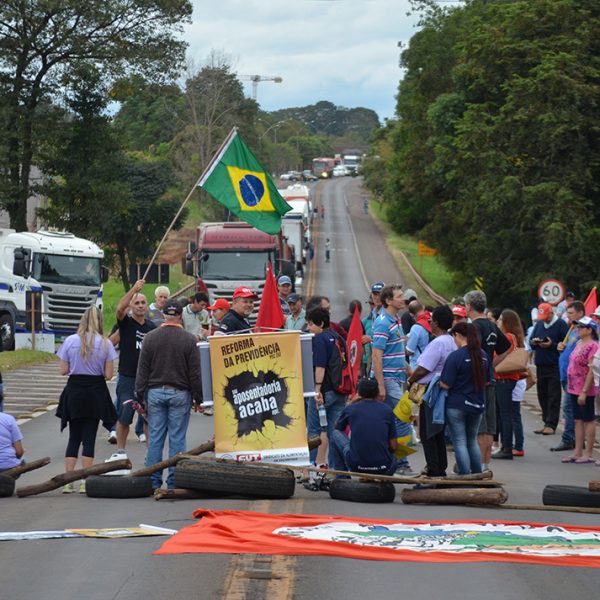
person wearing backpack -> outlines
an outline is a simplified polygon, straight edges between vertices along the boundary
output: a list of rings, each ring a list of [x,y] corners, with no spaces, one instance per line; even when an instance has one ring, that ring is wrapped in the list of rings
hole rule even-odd
[[[330,329],[330,318],[329,313],[325,308],[317,307],[310,310],[306,316],[308,331],[313,334],[313,360],[315,383],[315,400],[308,403],[307,425],[309,437],[320,436],[322,441],[313,459],[318,466],[324,464],[327,456],[328,464],[332,464],[332,454],[328,441],[331,436],[335,425],[345,405],[346,396],[343,392],[343,372],[347,363],[346,345],[343,339]],[[327,423],[322,425],[320,420],[319,409],[324,405]]]
[[[371,376],[377,380],[379,393],[377,399],[384,400],[393,410],[402,396],[406,379],[406,362],[405,357],[404,334],[398,314],[404,308],[405,304],[402,288],[399,284],[385,286],[382,290],[380,296],[383,308],[373,323],[372,368]],[[397,419],[396,426],[398,437],[404,437],[412,434],[412,426]],[[406,459],[402,459],[398,462],[399,474],[404,475],[413,475],[414,473]]]

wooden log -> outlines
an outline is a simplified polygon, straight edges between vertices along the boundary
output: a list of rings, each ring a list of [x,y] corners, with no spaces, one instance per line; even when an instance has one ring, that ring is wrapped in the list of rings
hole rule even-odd
[[[455,480],[474,481],[487,480],[492,479],[493,475],[492,471],[488,470],[482,473],[464,474],[466,475],[454,474],[448,475],[447,479]]]
[[[469,505],[500,505],[507,501],[508,496],[506,492],[502,487],[489,489],[485,488],[451,489],[437,489],[433,488],[411,489],[406,489],[401,492],[401,499],[404,504],[439,504],[444,505],[448,504]]]
[[[155,491],[154,496],[154,500],[173,499],[202,499],[215,497],[213,495],[207,494],[201,491],[181,488],[169,489],[160,488]]]
[[[443,485],[449,487],[473,487],[473,482],[469,480],[444,478],[406,477],[396,476],[376,475],[364,473],[360,473],[330,469],[323,469],[310,466],[301,466],[278,463],[260,462],[256,464],[267,466],[286,468],[295,471],[303,472],[307,471],[316,472],[332,475],[342,475],[354,477],[367,481],[380,481],[398,484],[403,484],[414,485],[419,483],[429,485]],[[200,457],[183,455],[183,458],[234,463],[238,464],[238,461],[229,459],[219,459],[211,457]],[[484,487],[496,488],[502,485],[500,482],[493,480],[482,480],[477,482],[477,486]]]
[[[203,444],[184,453],[179,453],[172,457],[150,466],[138,470],[131,473],[131,477],[139,477],[152,475],[154,473],[173,466],[188,455],[197,456],[203,453],[213,451],[215,446],[214,440],[209,440]]]
[[[88,468],[62,473],[43,483],[32,485],[17,489],[16,495],[19,497],[25,497],[51,491],[60,487],[68,483],[82,479],[92,475],[101,475],[112,471],[124,469],[131,469],[132,465],[127,458],[122,460],[100,463]]]
[[[588,487],[589,491],[591,491],[600,492],[600,480],[593,480],[589,482]]]
[[[518,510],[553,511],[595,514],[600,514],[600,508],[577,507],[563,506],[541,505],[511,504],[507,504],[499,505],[498,508]]]
[[[44,457],[7,470],[3,471],[2,474],[10,476],[15,478],[22,474],[42,467],[48,465],[51,461],[50,457]]]

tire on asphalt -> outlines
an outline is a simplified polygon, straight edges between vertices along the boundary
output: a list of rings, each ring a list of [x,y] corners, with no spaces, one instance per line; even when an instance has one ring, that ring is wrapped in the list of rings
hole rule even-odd
[[[12,476],[4,475],[0,474],[0,497],[9,497],[13,496],[15,489],[15,480]]]
[[[543,504],[551,506],[567,506],[593,508],[600,508],[600,492],[590,491],[587,487],[560,485],[547,485],[543,491]]]
[[[5,313],[0,316],[0,335],[2,339],[2,344],[5,351],[14,349],[15,343],[14,335],[15,331],[15,326],[14,321],[10,313]]]
[[[152,482],[150,476],[142,477],[120,476],[89,476],[86,480],[86,494],[88,497],[103,498],[139,498],[151,496],[153,493]]]
[[[396,492],[394,484],[387,482],[371,482],[357,481],[350,479],[338,479],[333,480],[330,485],[329,492],[331,498],[345,501],[367,503],[390,503],[394,501]]]
[[[197,461],[184,460],[177,463],[174,475],[174,481],[175,487],[218,493],[256,498],[283,499],[293,496],[296,483],[293,471],[284,467],[275,467],[256,464],[240,464],[223,462]]]

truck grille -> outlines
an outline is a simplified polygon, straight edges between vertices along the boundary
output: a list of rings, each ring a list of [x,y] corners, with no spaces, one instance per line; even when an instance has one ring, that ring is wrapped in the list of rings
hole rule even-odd
[[[46,311],[46,328],[53,330],[76,330],[80,320],[87,308],[95,305],[97,297],[97,293],[79,296],[72,296],[58,293],[44,292],[44,296]]]

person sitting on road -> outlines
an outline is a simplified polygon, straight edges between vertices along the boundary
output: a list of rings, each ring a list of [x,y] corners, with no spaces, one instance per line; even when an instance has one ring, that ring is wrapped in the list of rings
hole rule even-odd
[[[393,411],[383,400],[378,400],[379,388],[377,380],[364,378],[359,381],[357,388],[357,398],[343,409],[332,433],[331,445],[334,469],[338,470],[382,475],[393,475],[397,467],[397,461],[393,454],[397,446],[397,436]],[[350,438],[344,433],[349,426]]]
[[[23,463],[22,457],[24,454],[24,449],[22,443],[23,436],[14,417],[6,413],[0,412],[0,472],[19,466]]]
[[[60,362],[60,374],[70,376],[60,398],[56,414],[61,420],[61,432],[69,424],[69,439],[65,455],[65,471],[70,472],[75,470],[80,446],[82,446],[82,454],[81,461],[83,468],[92,467],[95,453],[95,443],[99,420],[109,431],[118,418],[106,382],[113,377],[113,362],[117,355],[113,346],[103,334],[103,323],[102,314],[96,306],[87,309],[80,321],[77,333],[67,337],[57,352]],[[63,487],[63,493],[71,493],[75,490],[70,482]],[[85,494],[85,483],[81,482],[79,492]]]

